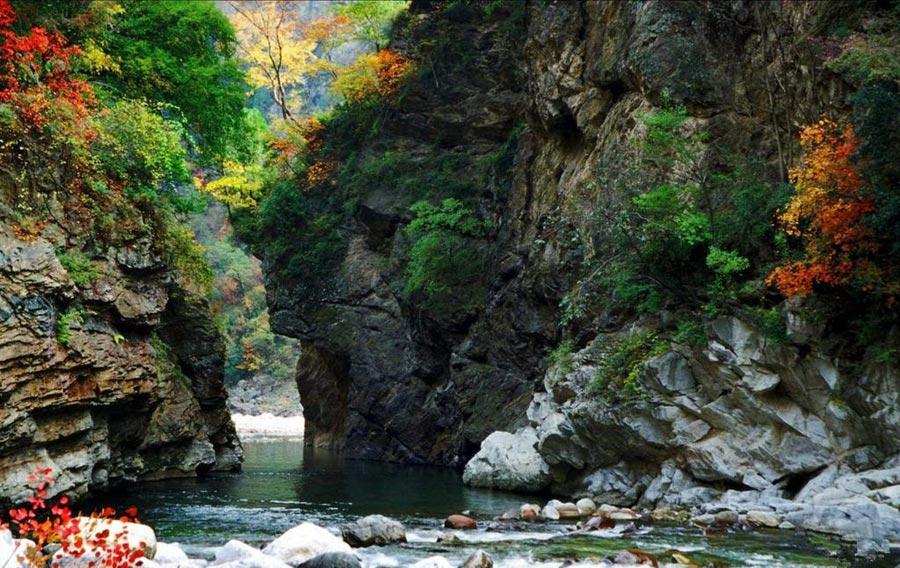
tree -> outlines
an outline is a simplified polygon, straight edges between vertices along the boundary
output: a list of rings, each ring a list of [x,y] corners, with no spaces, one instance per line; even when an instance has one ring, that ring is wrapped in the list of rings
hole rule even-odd
[[[373,46],[376,53],[387,45],[387,36],[393,21],[399,13],[406,9],[409,3],[407,0],[357,0],[339,6],[333,11],[339,16],[343,16],[348,20],[354,31],[354,39],[369,43]]]
[[[875,236],[867,223],[876,206],[851,160],[860,145],[851,127],[843,128],[829,120],[824,119],[807,127],[801,132],[801,145],[804,151],[802,166],[791,170],[790,176],[797,192],[779,217],[784,235],[801,240],[803,247],[802,259],[786,263],[776,268],[766,280],[787,297],[809,295],[816,284],[837,286],[856,281],[864,287],[871,286],[878,278],[878,271],[871,259],[878,247]]]
[[[207,161],[226,155],[230,147],[239,143],[243,135],[246,81],[235,57],[236,40],[234,30],[226,17],[210,1],[144,0],[125,0],[120,2],[123,12],[116,16],[112,26],[98,31],[93,39],[102,51],[118,63],[118,69],[98,70],[98,84],[116,98],[128,97],[173,105],[182,114],[190,133],[196,137],[198,154]]]
[[[273,100],[280,110],[282,119],[296,125],[297,121],[292,112],[293,98],[307,74],[326,70],[316,53],[316,49],[320,41],[338,34],[338,30],[348,21],[342,16],[303,24],[291,3],[285,0],[270,0],[250,3],[234,2],[228,3],[235,13],[231,20],[238,34],[240,54],[249,66],[248,78],[252,87],[270,89]]]
[[[38,27],[32,28],[27,35],[18,35],[11,29],[18,16],[7,0],[0,0],[0,103],[9,104],[25,122],[40,127],[48,121],[48,113],[61,110],[61,105],[66,107],[76,118],[86,115],[91,92],[90,87],[83,81],[72,76],[70,60],[81,52],[78,47],[69,45],[60,34]]]

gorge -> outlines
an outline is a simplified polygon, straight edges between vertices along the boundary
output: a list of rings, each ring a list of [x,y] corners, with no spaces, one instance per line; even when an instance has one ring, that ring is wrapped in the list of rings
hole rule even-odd
[[[256,77],[242,5],[125,0],[46,15],[22,2],[0,2],[5,56],[0,97],[0,502],[17,503],[29,495],[26,477],[38,467],[57,472],[53,492],[83,498],[137,482],[237,471],[244,454],[226,406],[225,368],[250,380],[260,364],[258,334],[226,352],[220,322],[223,305],[253,302],[240,277],[228,292],[211,290],[212,276],[184,219],[205,200],[222,202],[211,238],[235,239],[261,259],[271,331],[301,341],[295,377],[303,408],[306,445],[360,459],[454,468],[470,486],[652,510],[686,510],[704,527],[719,513],[771,515],[774,525],[841,536],[860,557],[896,554],[900,539],[900,353],[897,312],[900,203],[897,166],[900,77],[896,28],[900,7],[891,1],[622,1],[413,0],[390,13],[389,28],[368,30],[353,10],[379,3],[337,3],[291,28],[310,45],[294,85],[252,84],[256,97],[247,104],[243,72]],[[83,43],[81,52],[35,41],[42,26]]]

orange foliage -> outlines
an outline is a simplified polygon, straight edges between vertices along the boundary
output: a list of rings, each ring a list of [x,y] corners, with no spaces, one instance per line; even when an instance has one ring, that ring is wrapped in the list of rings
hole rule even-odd
[[[262,366],[261,357],[258,351],[254,347],[251,341],[245,338],[242,342],[242,362],[236,365],[236,368],[247,371],[258,371]]]
[[[334,91],[349,101],[358,102],[366,100],[374,96],[386,98],[396,95],[412,66],[410,61],[398,53],[387,49],[382,49],[376,53],[363,54],[351,65],[339,74],[333,86]]]
[[[379,94],[385,97],[395,95],[399,90],[404,80],[411,68],[411,61],[405,58],[398,53],[385,49],[381,49],[377,54],[378,61],[377,74],[379,89]]]
[[[791,170],[791,178],[797,193],[779,217],[784,234],[802,239],[804,246],[804,260],[797,262],[790,262],[775,269],[767,279],[767,283],[776,287],[787,297],[810,294],[817,283],[836,287],[856,279],[866,285],[877,279],[877,269],[868,257],[878,249],[875,237],[866,224],[867,217],[875,210],[875,205],[850,159],[860,144],[853,134],[852,126],[842,129],[834,122],[824,119],[802,130],[800,142],[805,152],[802,167]]]
[[[341,15],[321,18],[305,23],[302,28],[303,36],[308,39],[318,42],[327,42],[331,41],[348,31],[351,22],[348,17]]]
[[[88,84],[70,76],[70,59],[81,51],[75,46],[67,46],[65,39],[57,33],[36,27],[27,35],[19,36],[10,29],[17,16],[7,0],[0,0],[0,90],[0,102],[10,103],[24,121],[39,127],[47,123],[46,113],[59,103],[65,103],[76,118],[84,117],[92,100],[92,90]]]
[[[322,184],[331,179],[331,178],[338,169],[338,165],[336,161],[327,159],[314,162],[307,170],[307,180],[310,188]]]

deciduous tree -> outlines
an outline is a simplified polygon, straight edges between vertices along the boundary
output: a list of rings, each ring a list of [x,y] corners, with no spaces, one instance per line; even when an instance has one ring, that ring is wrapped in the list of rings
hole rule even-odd
[[[801,240],[804,255],[801,260],[789,262],[777,268],[768,276],[767,283],[775,286],[787,297],[810,294],[816,284],[836,286],[855,281],[864,287],[872,285],[877,279],[877,270],[870,257],[878,249],[875,237],[867,224],[868,217],[875,211],[874,202],[851,160],[859,145],[851,127],[843,128],[831,120],[824,119],[805,128],[801,134],[801,143],[804,153],[802,165],[789,173],[797,192],[779,217],[784,235]]]

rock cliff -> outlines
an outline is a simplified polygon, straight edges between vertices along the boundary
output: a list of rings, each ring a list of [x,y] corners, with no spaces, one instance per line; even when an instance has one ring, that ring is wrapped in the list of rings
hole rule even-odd
[[[149,238],[98,248],[94,240],[66,223],[45,222],[40,236],[23,233],[10,209],[0,202],[0,446],[0,498],[11,502],[30,495],[25,478],[36,468],[52,468],[56,481],[51,491],[80,497],[131,481],[195,475],[204,471],[239,469],[242,450],[224,402],[222,339],[211,317],[209,301],[179,280]],[[47,209],[59,205],[47,194]]]
[[[587,252],[611,246],[592,236],[595,206],[614,186],[612,178],[629,166],[631,141],[642,134],[641,117],[670,100],[685,105],[692,129],[706,132],[704,166],[712,171],[728,152],[751,156],[763,163],[768,179],[778,181],[797,157],[797,126],[817,120],[823,111],[843,112],[847,86],[818,63],[807,39],[836,15],[830,3],[724,2],[511,2],[489,9],[486,4],[413,2],[408,20],[398,24],[392,46],[416,56],[421,70],[397,107],[384,116],[380,134],[355,151],[385,165],[401,151],[422,174],[409,189],[399,177],[370,178],[349,207],[334,206],[335,192],[311,197],[310,209],[335,212],[345,247],[333,258],[337,268],[301,282],[270,257],[266,263],[268,297],[274,330],[305,342],[297,378],[307,420],[308,443],[343,447],[353,456],[462,466],[490,432],[524,427],[532,393],[544,391],[545,352],[559,343],[566,328],[579,346],[603,332],[624,327],[635,318],[628,310],[570,317],[562,327],[560,302],[579,287],[580,268]],[[472,184],[468,197],[480,216],[492,222],[488,258],[473,290],[459,288],[458,300],[440,310],[403,291],[403,265],[409,255],[410,192],[433,199],[453,195],[448,186],[472,177],[486,162],[496,166]],[[665,445],[643,441],[635,449],[661,463]],[[776,467],[766,479],[769,483],[792,468]],[[760,382],[773,372],[759,369]],[[656,418],[670,430],[669,417]]]

